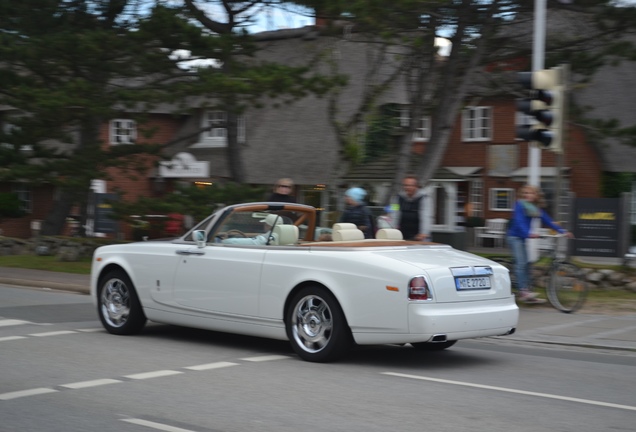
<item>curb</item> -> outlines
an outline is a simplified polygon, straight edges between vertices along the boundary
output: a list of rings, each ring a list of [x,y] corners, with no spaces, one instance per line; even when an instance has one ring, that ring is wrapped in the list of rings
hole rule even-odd
[[[596,342],[595,343],[579,341],[575,342],[560,340],[543,340],[531,338],[516,337],[504,336],[506,337],[496,338],[497,341],[510,342],[520,342],[542,346],[561,346],[577,348],[581,348],[603,350],[629,352],[636,352],[636,348],[604,344]]]
[[[22,286],[43,289],[51,289],[63,291],[69,291],[87,295],[90,293],[90,287],[82,285],[38,280],[19,279],[5,278],[0,278],[0,283],[9,285]]]

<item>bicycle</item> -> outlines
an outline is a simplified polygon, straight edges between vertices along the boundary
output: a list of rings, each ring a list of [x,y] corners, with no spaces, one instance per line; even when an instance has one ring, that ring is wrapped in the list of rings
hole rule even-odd
[[[541,235],[538,239],[551,239],[549,247],[540,248],[540,258],[546,258],[549,262],[545,273],[547,282],[544,286],[548,300],[555,309],[565,313],[571,313],[580,309],[585,302],[589,291],[589,287],[585,280],[583,270],[575,264],[567,260],[566,252],[561,252],[559,243],[561,239],[568,241],[566,236],[560,235]],[[496,257],[491,259],[509,269],[512,289],[517,290],[514,268],[514,262],[512,258],[502,257]],[[533,264],[533,281],[538,283],[541,279],[534,276],[535,267]]]

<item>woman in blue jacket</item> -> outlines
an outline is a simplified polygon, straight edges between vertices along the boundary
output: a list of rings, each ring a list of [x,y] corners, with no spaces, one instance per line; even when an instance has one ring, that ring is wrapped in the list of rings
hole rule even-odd
[[[571,238],[572,234],[553,221],[543,208],[544,202],[541,191],[537,187],[530,185],[524,185],[519,189],[518,197],[508,229],[507,236],[508,244],[511,248],[515,263],[515,272],[518,291],[517,295],[519,300],[526,303],[544,303],[545,300],[537,298],[537,293],[532,292],[530,285],[532,268],[528,258],[526,243],[527,238],[535,238],[539,236],[531,232],[533,218],[539,218],[543,224]]]

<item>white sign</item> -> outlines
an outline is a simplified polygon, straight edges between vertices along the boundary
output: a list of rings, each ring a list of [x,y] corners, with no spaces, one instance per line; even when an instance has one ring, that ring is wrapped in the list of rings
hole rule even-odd
[[[175,155],[171,161],[161,161],[159,165],[159,176],[167,178],[184,178],[209,177],[209,163],[206,161],[197,161],[193,155],[185,152],[182,152]]]

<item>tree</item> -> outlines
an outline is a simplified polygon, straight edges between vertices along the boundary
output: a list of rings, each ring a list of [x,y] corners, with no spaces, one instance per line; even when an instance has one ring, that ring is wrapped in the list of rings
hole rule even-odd
[[[21,207],[21,202],[17,194],[11,193],[0,193],[0,221],[6,217],[21,217],[24,213]]]
[[[162,102],[173,104],[177,113],[197,108],[220,108],[226,110],[231,171],[235,181],[242,182],[244,176],[236,133],[237,117],[248,103],[255,103],[263,97],[301,97],[310,92],[323,93],[339,80],[310,74],[309,68],[270,64],[252,60],[257,48],[253,39],[243,28],[258,10],[271,1],[215,2],[225,7],[227,21],[215,21],[191,0],[179,6],[174,2],[130,0],[89,1],[35,0],[31,2],[3,2],[0,7],[0,106],[5,107],[3,122],[8,125],[0,138],[3,145],[0,149],[0,181],[27,181],[33,184],[51,183],[57,188],[55,205],[43,224],[42,234],[59,234],[74,203],[84,211],[92,178],[107,178],[106,169],[116,167],[133,174],[147,169],[148,156],[159,157],[163,147],[174,143],[160,142],[153,138],[153,131],[143,126],[150,108]],[[139,138],[128,145],[106,147],[99,139],[100,125],[124,112],[135,118],[140,128]],[[180,51],[190,52],[189,60],[205,59],[212,67],[184,67],[184,59],[172,54]],[[193,104],[194,95],[202,102]]]

